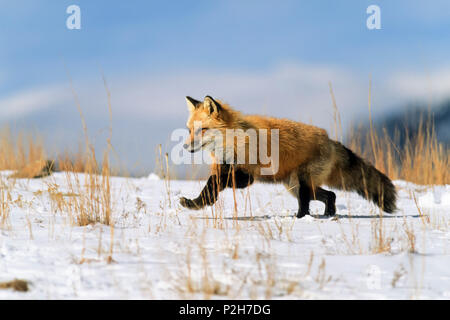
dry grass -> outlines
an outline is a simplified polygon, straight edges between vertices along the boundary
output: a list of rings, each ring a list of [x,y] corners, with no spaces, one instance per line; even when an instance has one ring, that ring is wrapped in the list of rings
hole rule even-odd
[[[392,231],[386,230],[386,224],[381,215],[379,218],[375,218],[371,220],[372,237],[370,245],[370,251],[375,254],[382,253],[386,253],[391,252],[391,245],[393,241],[392,237],[394,233]]]
[[[8,126],[0,130],[0,170],[10,170],[15,171],[10,177],[19,179],[28,178],[40,178],[49,175],[53,171],[87,172],[86,164],[91,161],[84,151],[81,144],[76,152],[64,150],[50,158],[48,150],[45,146],[43,139],[39,133],[21,132],[15,135]]]
[[[8,228],[9,224],[9,217],[11,209],[10,207],[11,205],[11,196],[8,189],[3,181],[0,180],[1,185],[0,188],[0,228]]]
[[[83,226],[93,223],[101,223],[107,225],[111,225],[112,221],[112,202],[111,191],[110,174],[107,156],[105,156],[101,171],[98,175],[99,167],[93,162],[85,164],[87,169],[82,176],[77,175],[70,171],[65,172],[68,189],[68,194],[75,196],[59,197],[53,197],[57,208],[61,208],[70,215],[72,224]]]
[[[369,129],[366,133],[361,129],[362,125],[351,127],[345,143],[349,148],[370,162],[379,170],[386,174],[389,178],[409,181],[421,185],[444,185],[450,183],[449,157],[450,151],[448,146],[438,141],[434,125],[433,115],[429,107],[427,116],[421,115],[416,133],[412,134],[407,127],[401,128],[396,128],[394,136],[390,136],[385,126],[380,130],[376,130],[372,120],[371,83],[371,78],[369,82],[368,101]],[[334,114],[334,139],[342,142],[343,138],[341,119],[334,94],[330,83],[330,92]],[[405,136],[405,141],[401,144],[400,137]]]
[[[5,289],[11,289],[15,291],[21,292],[25,292],[29,291],[28,281],[24,280],[17,279],[11,280],[13,281],[0,282],[0,290]]]
[[[33,179],[45,177],[51,175],[54,169],[54,163],[52,160],[48,160],[40,159],[42,160],[37,160],[29,163],[22,168],[18,170],[10,176],[11,178],[22,179],[26,178]]]
[[[63,171],[68,171],[72,172],[85,173],[90,169],[86,166],[91,162],[87,159],[86,160],[85,154],[83,151],[83,147],[84,146],[80,145],[77,152],[65,151],[56,156],[56,162],[58,166],[58,170]]]
[[[47,157],[43,143],[43,140],[37,135],[29,133],[20,133],[14,138],[10,128],[7,127],[0,130],[0,170],[19,170],[33,163],[39,162],[47,159]]]
[[[390,137],[385,129],[380,133],[373,129],[365,135],[354,129],[350,135],[348,144],[350,148],[371,162],[381,171],[385,173],[392,179],[400,179],[423,185],[444,185],[450,183],[449,157],[449,148],[442,143],[438,142],[432,120],[425,121],[421,120],[418,129],[417,134],[411,138],[407,138],[403,146],[400,147],[399,138],[400,128],[394,138]],[[404,129],[406,138],[408,136],[407,129]]]

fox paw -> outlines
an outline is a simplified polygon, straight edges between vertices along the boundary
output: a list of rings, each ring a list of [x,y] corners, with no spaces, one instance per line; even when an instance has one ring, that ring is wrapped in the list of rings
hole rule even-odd
[[[302,218],[307,215],[310,215],[309,210],[307,211],[298,211],[298,212],[296,216],[298,218]]]
[[[186,208],[196,210],[200,209],[200,207],[196,205],[194,201],[190,199],[184,198],[186,197],[181,197],[180,200],[181,207],[182,206]]]
[[[329,210],[331,211],[325,211],[324,214],[326,216],[331,217],[336,215],[336,212],[334,211]]]
[[[336,208],[333,204],[333,206],[327,207],[325,209],[324,215],[330,217],[335,216],[336,212]]]

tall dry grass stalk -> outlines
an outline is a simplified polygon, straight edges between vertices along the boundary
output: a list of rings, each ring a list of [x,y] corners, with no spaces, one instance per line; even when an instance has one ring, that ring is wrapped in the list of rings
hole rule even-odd
[[[449,157],[449,148],[442,143],[438,142],[433,123],[430,119],[426,121],[422,119],[418,125],[417,134],[411,137],[405,128],[406,141],[402,146],[399,142],[400,130],[399,128],[393,138],[388,134],[386,129],[383,129],[381,133],[372,127],[366,134],[362,134],[360,130],[352,130],[347,143],[351,149],[374,164],[378,169],[386,174],[392,179],[399,179],[408,181],[423,185],[442,185],[450,183]]]
[[[25,133],[21,132],[14,137],[10,127],[5,127],[0,130],[0,170],[18,170],[25,167],[31,163],[46,160],[47,158],[46,152],[44,148],[43,140],[38,134]]]
[[[86,171],[85,165],[88,160],[83,151],[82,145],[79,146],[77,152],[70,152],[66,150],[62,151],[51,157],[45,145],[44,140],[38,132],[20,132],[15,135],[9,127],[5,127],[0,130],[0,170],[11,170],[16,171],[15,178],[28,178],[39,177],[43,168],[48,167],[48,162],[51,162],[53,170],[65,171],[82,172]]]
[[[66,180],[67,192],[63,193],[59,192],[57,185],[49,187],[50,200],[52,207],[68,214],[70,221],[73,225],[84,226],[93,223],[101,223],[107,225],[112,225],[112,209],[110,157],[110,153],[112,149],[111,143],[112,129],[110,92],[107,86],[106,81],[103,76],[104,85],[107,95],[107,102],[110,119],[110,123],[109,136],[107,140],[107,150],[104,152],[101,164],[97,161],[96,151],[89,139],[86,123],[78,97],[73,87],[69,73],[68,75],[76,106],[79,112],[85,140],[84,145],[79,147],[78,153],[71,157],[67,152],[63,153],[57,157],[58,169],[64,171]]]
[[[69,74],[68,75],[76,106],[79,112],[85,138],[85,152],[81,159],[84,159],[84,182],[80,182],[80,176],[72,173],[76,168],[71,168],[69,163],[68,171],[66,171],[66,180],[71,194],[77,194],[66,201],[73,222],[78,225],[83,226],[92,223],[101,223],[107,225],[112,225],[112,209],[110,157],[110,153],[112,149],[111,141],[112,135],[112,118],[111,95],[105,78],[102,72],[102,77],[107,97],[107,104],[110,124],[109,129],[109,135],[107,139],[107,149],[104,153],[101,167],[97,161],[95,149],[90,142],[85,119],[82,110],[78,97],[73,87],[72,81]]]
[[[95,160],[95,154],[93,154],[90,162],[85,163],[86,170],[83,175],[76,174],[70,171],[66,171],[65,173],[69,196],[57,199],[57,201],[63,201],[63,204],[58,204],[59,207],[63,207],[64,211],[68,212],[71,219],[72,224],[76,225],[83,226],[93,223],[101,223],[107,225],[112,225],[112,205],[111,188],[109,166],[107,155],[105,153],[101,170]]]
[[[346,145],[355,152],[373,164],[392,179],[400,179],[423,185],[444,185],[450,183],[449,157],[450,151],[448,145],[438,142],[432,114],[429,107],[426,119],[421,115],[416,133],[412,134],[407,128],[396,128],[394,136],[390,135],[385,127],[380,130],[376,130],[372,120],[371,83],[371,78],[369,78],[368,104],[369,122],[369,131],[365,132],[360,129],[351,128],[347,140]],[[330,92],[334,113],[334,138],[340,141],[342,136],[342,127],[340,115],[332,88],[329,82]],[[400,138],[403,134],[405,141],[401,143]]]
[[[7,189],[3,183],[3,181],[0,181],[2,185],[0,188],[0,228],[8,228],[9,226],[9,218],[10,212],[11,196],[8,189]]]

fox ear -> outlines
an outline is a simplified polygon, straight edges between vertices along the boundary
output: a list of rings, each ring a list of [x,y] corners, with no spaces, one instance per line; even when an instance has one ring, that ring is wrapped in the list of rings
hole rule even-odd
[[[204,99],[203,105],[206,110],[208,110],[211,115],[214,114],[218,115],[220,113],[221,109],[221,105],[210,96],[206,96]]]
[[[194,99],[188,96],[186,96],[186,101],[189,112],[192,112],[200,106],[201,102]]]

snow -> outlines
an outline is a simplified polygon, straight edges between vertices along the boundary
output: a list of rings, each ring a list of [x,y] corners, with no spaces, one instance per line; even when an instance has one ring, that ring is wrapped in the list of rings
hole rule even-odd
[[[450,190],[449,186],[445,186],[445,187],[440,186],[427,191],[424,195],[419,198],[419,204],[422,206],[427,207],[431,207],[443,205],[447,207],[450,206]]]
[[[255,184],[247,189],[236,191],[236,211],[231,188],[222,192],[216,205],[199,211],[192,211],[179,207],[178,200],[181,196],[196,197],[205,181],[166,181],[154,175],[139,179],[112,177],[113,227],[98,223],[81,226],[74,225],[70,212],[56,205],[51,188],[56,186],[64,198],[80,196],[70,192],[67,173],[56,173],[47,178],[34,180],[14,180],[6,178],[11,172],[0,172],[0,182],[4,191],[0,196],[0,204],[8,203],[10,210],[3,222],[0,208],[0,282],[21,279],[29,281],[31,289],[26,293],[0,289],[0,299],[176,299],[180,298],[201,299],[257,298],[266,299],[450,299],[450,186],[419,186],[405,181],[394,181],[399,193],[398,212],[393,215],[380,212],[378,208],[353,193],[337,191],[337,217],[323,217],[323,203],[311,202],[311,215],[296,220],[297,201],[281,185]]]
[[[157,174],[153,173],[151,173],[148,177],[149,180],[160,180],[160,178]]]

